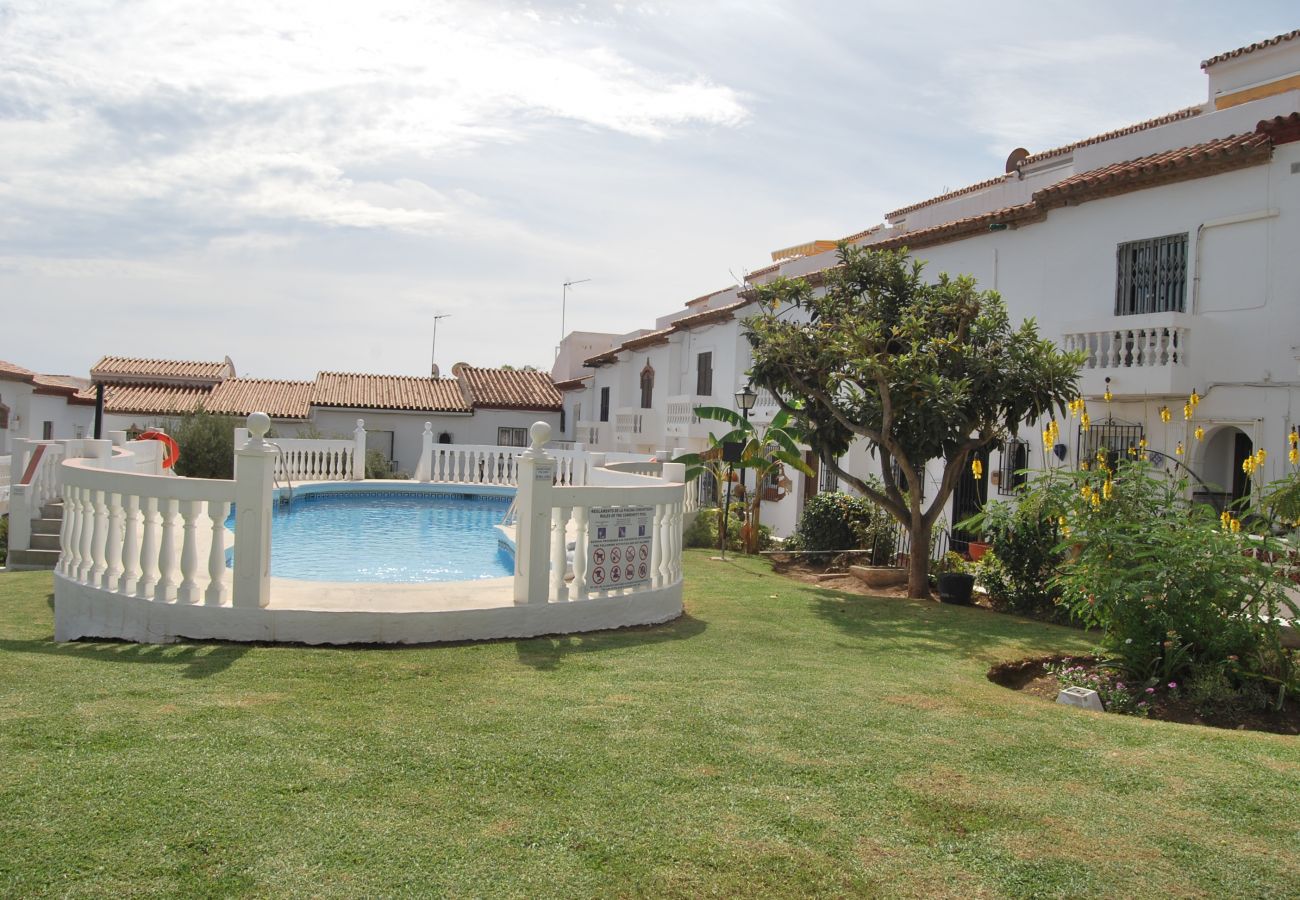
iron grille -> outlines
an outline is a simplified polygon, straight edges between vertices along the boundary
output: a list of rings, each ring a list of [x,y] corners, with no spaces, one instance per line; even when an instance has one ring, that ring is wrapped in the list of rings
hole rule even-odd
[[[829,465],[824,462],[820,469],[820,473],[818,491],[823,493],[830,492],[836,492],[839,488],[839,481],[837,473],[831,469]]]
[[[1099,450],[1106,449],[1108,465],[1113,469],[1120,458],[1131,455],[1130,450],[1137,451],[1144,434],[1144,427],[1140,424],[1109,420],[1099,423],[1095,423],[1086,431],[1079,427],[1076,445],[1076,465],[1084,461],[1095,462]]]
[[[1188,259],[1188,235],[1184,233],[1119,244],[1117,248],[1117,286],[1115,315],[1125,315],[1184,311],[1187,263]]]
[[[1028,476],[1027,472],[1029,455],[1029,443],[1019,439],[1012,439],[1005,442],[1002,448],[1000,476],[997,492],[1001,495],[1013,495],[1017,488],[1026,483]]]

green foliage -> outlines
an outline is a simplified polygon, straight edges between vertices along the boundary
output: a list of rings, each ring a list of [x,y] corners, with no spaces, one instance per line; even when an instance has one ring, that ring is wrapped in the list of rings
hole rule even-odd
[[[1061,687],[1083,687],[1097,692],[1105,710],[1114,713],[1144,717],[1148,715],[1152,701],[1159,690],[1153,686],[1135,685],[1124,681],[1123,676],[1107,669],[1094,666],[1076,665],[1071,659],[1047,667],[1048,673],[1056,677]],[[1166,693],[1171,689],[1165,686]]]
[[[0,516],[0,565],[4,565],[7,560],[9,518],[6,514],[5,516]]]
[[[365,458],[365,479],[401,479],[407,477],[404,473],[399,472],[392,466],[392,461],[387,458],[382,451],[372,449],[367,451]]]
[[[987,535],[991,548],[978,563],[977,575],[994,607],[1016,613],[1060,615],[1067,619],[1069,612],[1058,607],[1059,589],[1053,582],[1065,557],[1059,546],[1058,523],[1044,512],[1040,498],[1028,494],[1017,504],[990,502],[978,514],[958,524],[958,528]]]
[[[1254,680],[1272,686],[1279,706],[1287,693],[1299,687],[1292,657],[1281,647],[1279,617],[1283,610],[1300,613],[1285,594],[1283,573],[1263,560],[1286,549],[1271,535],[1239,533],[1240,524],[1228,513],[1221,520],[1210,507],[1189,502],[1185,484],[1143,461],[1122,459],[1113,471],[1104,466],[1047,476],[1036,488],[1045,515],[1061,516],[1062,549],[1077,554],[1055,579],[1063,601],[1083,623],[1104,629],[1104,646],[1125,676],[1154,684],[1183,679],[1190,672],[1221,667],[1235,688]]]
[[[215,415],[200,409],[168,424],[167,432],[178,442],[180,454],[174,470],[177,474],[188,477],[230,479],[234,477],[234,430],[240,424],[232,417]]]
[[[869,565],[891,565],[894,559],[895,549],[895,526],[891,516],[878,505],[865,498],[840,492],[826,492],[815,495],[806,502],[794,535],[797,548],[816,553],[815,559],[828,559],[836,553],[847,550],[871,549]]]
[[[903,253],[840,245],[840,266],[828,271],[823,291],[815,291],[805,280],[779,280],[757,289],[765,312],[746,320],[746,333],[754,349],[753,379],[793,410],[809,444],[824,458],[839,458],[854,438],[864,438],[879,456],[884,490],[875,490],[856,474],[841,475],[859,492],[872,498],[910,529],[912,546],[923,546],[934,522],[943,510],[972,451],[1022,423],[1032,423],[1076,397],[1080,354],[1060,352],[1051,340],[1040,338],[1032,319],[1013,329],[1001,298],[993,291],[977,291],[974,279],[943,274],[932,284],[922,281],[922,266]],[[921,486],[926,463],[943,459],[944,474],[927,507],[922,508]],[[924,571],[914,569],[908,590],[916,597],[927,594]],[[895,461],[907,483],[906,496],[892,475]],[[804,312],[803,316],[787,314],[790,306]]]
[[[719,525],[722,509],[701,509],[683,535],[684,547],[719,550],[720,545]],[[730,511],[727,533],[727,549],[732,552],[743,552],[742,530],[744,523],[744,505],[732,504]],[[765,550],[770,548],[772,541],[771,528],[759,525],[756,550]]]

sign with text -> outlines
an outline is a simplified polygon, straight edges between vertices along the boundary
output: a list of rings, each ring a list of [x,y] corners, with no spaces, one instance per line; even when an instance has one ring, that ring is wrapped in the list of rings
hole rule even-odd
[[[594,507],[589,510],[588,573],[590,587],[594,590],[606,590],[640,586],[651,581],[650,559],[653,536],[653,506],[632,507]]]

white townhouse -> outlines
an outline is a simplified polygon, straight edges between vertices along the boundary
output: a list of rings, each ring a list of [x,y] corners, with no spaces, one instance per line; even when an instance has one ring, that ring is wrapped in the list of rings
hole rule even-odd
[[[73,376],[41,374],[16,364],[0,360],[0,456],[9,455],[14,439],[44,440],[80,438],[88,435],[93,422],[93,405],[76,395],[87,386],[88,381]]]
[[[1064,422],[1052,458],[1073,465],[1104,447],[1121,454],[1143,441],[1193,472],[1196,493],[1216,503],[1250,490],[1240,462],[1261,447],[1269,452],[1262,478],[1277,478],[1289,467],[1287,433],[1300,424],[1300,36],[1300,29],[1204,60],[1209,92],[1204,101],[1128,127],[1049,149],[1014,148],[1002,174],[888,213],[885,222],[845,238],[853,244],[906,249],[927,263],[928,274],[969,274],[1004,297],[1014,321],[1033,316],[1043,335],[1087,354],[1081,382],[1092,426]],[[581,399],[580,436],[601,447],[689,446],[708,423],[691,423],[683,411],[703,400],[727,406],[751,361],[739,324],[747,313],[745,295],[732,289],[692,300],[687,309],[587,360],[590,376],[561,386]],[[1010,492],[1014,470],[1043,459],[1037,426],[988,451],[987,479],[978,483],[968,476],[955,495],[950,523],[979,507],[989,492]],[[751,286],[779,277],[807,276],[813,283],[836,262],[833,242],[818,241],[772,255],[777,262],[746,277]],[[854,471],[874,471],[860,445],[849,452]],[[795,480],[791,513],[814,486]],[[1189,421],[1183,405],[1193,390],[1202,398]],[[794,517],[764,512],[765,522],[792,523]]]
[[[254,411],[267,412],[281,437],[322,436],[351,437],[358,418],[365,421],[367,449],[379,451],[398,470],[411,472],[419,461],[424,423],[431,422],[436,442],[476,445],[528,446],[528,428],[534,421],[545,421],[558,431],[562,415],[562,397],[545,372],[484,368],[457,363],[452,378],[321,371],[310,381],[239,378],[228,356],[223,362],[165,360],[107,356],[91,367],[91,384],[76,395],[81,402],[95,403],[98,389],[103,388],[103,429],[137,432],[201,408],[215,414],[245,416]]]

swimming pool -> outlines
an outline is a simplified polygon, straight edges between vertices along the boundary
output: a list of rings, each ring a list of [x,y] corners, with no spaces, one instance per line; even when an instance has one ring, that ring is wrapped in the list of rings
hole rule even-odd
[[[276,577],[327,582],[421,583],[475,580],[508,576],[513,573],[513,557],[502,544],[495,526],[500,523],[512,502],[509,496],[403,491],[368,491],[298,494],[288,504],[276,503],[272,518],[271,574]]]

